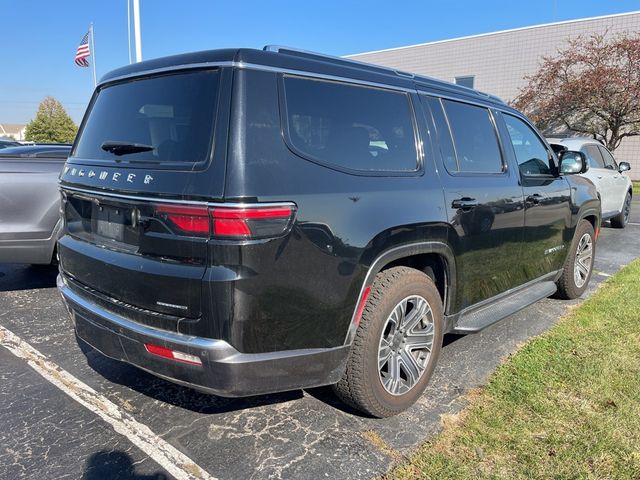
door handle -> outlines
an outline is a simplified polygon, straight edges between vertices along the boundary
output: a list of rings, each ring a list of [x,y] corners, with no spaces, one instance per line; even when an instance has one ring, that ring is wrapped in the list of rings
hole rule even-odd
[[[529,195],[526,199],[528,203],[529,202],[535,204],[539,204],[541,199],[542,199],[542,195],[538,193],[534,193],[536,194]]]
[[[600,175],[597,176],[598,179],[602,179],[604,177]]]
[[[478,206],[478,202],[475,198],[464,197],[463,198],[454,200],[452,202],[452,208],[465,210],[469,210]]]

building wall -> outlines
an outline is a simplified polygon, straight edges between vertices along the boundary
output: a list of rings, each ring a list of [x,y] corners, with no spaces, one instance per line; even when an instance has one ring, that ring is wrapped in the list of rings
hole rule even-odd
[[[624,14],[545,25],[411,46],[353,55],[348,58],[390,67],[453,82],[456,76],[474,75],[474,88],[498,96],[508,102],[512,101],[526,84],[525,76],[535,73],[541,62],[541,57],[555,55],[557,51],[565,46],[567,38],[598,33],[616,34],[623,32],[640,34],[640,12]],[[640,137],[631,137],[624,140],[614,154],[619,161],[629,161],[632,166],[631,177],[640,180]]]

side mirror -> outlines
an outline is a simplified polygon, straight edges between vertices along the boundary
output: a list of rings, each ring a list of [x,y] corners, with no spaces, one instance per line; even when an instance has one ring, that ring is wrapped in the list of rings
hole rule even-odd
[[[567,150],[560,153],[559,157],[560,171],[563,174],[574,174],[585,173],[588,167],[585,155],[578,151],[571,151]]]
[[[629,171],[631,168],[630,164],[627,162],[626,162],[623,161],[619,163],[619,172],[622,173],[622,172]]]

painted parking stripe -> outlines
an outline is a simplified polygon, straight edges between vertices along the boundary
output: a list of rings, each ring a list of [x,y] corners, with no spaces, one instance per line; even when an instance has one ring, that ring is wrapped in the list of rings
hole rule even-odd
[[[23,359],[38,373],[48,381],[76,401],[97,415],[113,427],[116,432],[124,436],[153,460],[178,480],[216,480],[212,476],[181,452],[151,431],[147,426],[136,421],[131,415],[78,379],[49,360],[42,354],[15,334],[0,325],[0,345],[4,347],[17,357]]]

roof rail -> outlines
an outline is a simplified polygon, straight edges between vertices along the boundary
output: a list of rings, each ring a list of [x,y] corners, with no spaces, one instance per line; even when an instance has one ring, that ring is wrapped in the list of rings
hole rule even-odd
[[[395,74],[396,75],[408,78],[415,78],[414,74],[409,72],[405,72],[382,66],[341,57],[315,52],[297,48],[277,45],[267,45],[263,47],[263,51],[275,52],[279,53],[288,52],[303,54],[346,64],[366,66],[365,67],[378,69]]]

